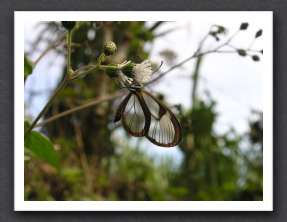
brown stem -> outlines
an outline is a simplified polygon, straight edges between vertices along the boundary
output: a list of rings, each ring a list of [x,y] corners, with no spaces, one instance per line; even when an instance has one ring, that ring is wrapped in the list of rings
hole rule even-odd
[[[69,114],[80,110],[97,104],[103,102],[115,99],[116,98],[126,95],[128,93],[120,93],[122,94],[113,95],[100,98],[97,98],[96,100],[85,104],[68,110],[51,117],[36,125],[34,126],[37,127],[38,127],[55,120],[59,118]]]
[[[87,187],[87,194],[92,194],[93,192],[93,180],[90,173],[90,170],[86,154],[84,150],[84,145],[83,141],[82,134],[79,123],[76,120],[73,125],[74,127],[76,143],[77,147],[79,151],[80,156],[80,160],[84,174]],[[73,113],[73,117],[75,120],[75,113]]]

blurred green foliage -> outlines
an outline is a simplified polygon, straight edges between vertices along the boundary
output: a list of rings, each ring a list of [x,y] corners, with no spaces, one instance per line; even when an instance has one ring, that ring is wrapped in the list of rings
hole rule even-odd
[[[104,102],[96,106],[62,117],[42,127],[42,132],[48,136],[53,143],[60,161],[60,169],[56,170],[45,162],[26,153],[30,158],[26,158],[25,165],[25,200],[178,200],[191,200],[200,201],[223,200],[229,201],[236,200],[263,200],[262,132],[261,115],[256,122],[250,122],[250,131],[243,135],[238,135],[233,128],[221,136],[214,131],[214,124],[217,120],[216,103],[208,93],[205,100],[196,94],[196,85],[202,64],[201,56],[190,79],[194,84],[193,92],[190,98],[193,102],[193,106],[184,111],[179,103],[177,116],[183,129],[183,141],[178,145],[183,155],[182,162],[176,166],[172,159],[161,159],[157,157],[152,157],[145,152],[140,137],[137,144],[131,143],[128,135],[122,136],[118,128],[109,125],[112,121],[114,112],[113,105],[121,101]],[[112,62],[120,63],[126,60],[136,61],[137,56],[143,59],[148,58],[149,52],[143,50],[146,42],[153,43],[153,39],[160,38],[165,34],[155,35],[156,31],[165,22],[156,22],[151,28],[146,28],[145,22],[137,22],[79,22],[72,36],[73,47],[71,58],[71,63],[74,70],[86,65],[95,64],[105,42],[112,41],[116,43],[118,50],[114,55],[106,58],[105,65]],[[46,118],[82,104],[94,97],[107,95],[115,93],[117,89],[106,75],[100,69],[95,72],[73,82],[66,87],[55,101],[46,114]],[[52,42],[54,38],[62,34],[64,30],[60,23],[52,22],[41,25],[42,30],[30,53],[36,50],[38,44],[42,42]],[[167,48],[163,53],[172,58],[176,55]],[[65,47],[54,50],[61,55],[65,54]],[[55,35],[45,35],[51,32]],[[63,67],[63,77],[66,72]]]

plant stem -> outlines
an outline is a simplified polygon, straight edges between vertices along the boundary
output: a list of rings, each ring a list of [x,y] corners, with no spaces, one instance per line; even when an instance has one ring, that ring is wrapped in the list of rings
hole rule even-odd
[[[67,76],[69,76],[71,72],[70,73],[71,65],[71,58],[70,60],[71,54],[71,38],[72,30],[68,30],[67,41]]]
[[[71,38],[72,30],[69,30],[67,33],[67,74],[65,79],[57,89],[56,91],[45,106],[30,126],[28,130],[25,132],[24,139],[25,140],[34,127],[50,106],[54,100],[57,96],[67,84],[71,79],[70,75],[71,73],[70,71],[71,67],[71,58],[70,60],[71,54]],[[57,41],[58,41],[66,35],[66,33],[62,35],[53,43],[48,48],[42,55],[43,55],[54,46]],[[41,55],[40,58],[34,63],[38,62],[39,59],[40,61]]]
[[[72,77],[70,78],[73,80],[85,75],[91,72],[96,69],[103,69],[107,68],[112,69],[121,69],[121,67],[117,66],[111,66],[101,65],[98,65],[94,66],[89,66],[83,67],[79,69],[72,73],[71,74]],[[92,68],[78,75],[74,76],[73,75],[86,68],[90,68],[88,67],[92,67]]]
[[[85,66],[78,69],[72,73],[71,74],[72,78],[75,77],[74,75],[79,72],[85,69],[87,69],[91,68],[91,69],[95,68],[95,65],[87,65],[89,66]]]
[[[67,83],[71,80],[66,78],[61,84],[53,95],[45,106],[42,110],[38,115],[29,128],[25,133],[24,139],[26,139],[29,134],[34,127],[38,121],[44,114],[50,106],[56,97],[62,90],[67,84]]]
[[[102,58],[106,55],[103,53],[102,53],[98,59],[97,62],[96,66],[100,66]]]

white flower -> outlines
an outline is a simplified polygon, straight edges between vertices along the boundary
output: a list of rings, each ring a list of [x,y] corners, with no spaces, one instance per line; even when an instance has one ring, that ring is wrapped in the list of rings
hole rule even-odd
[[[118,70],[117,73],[119,79],[121,84],[122,84],[123,88],[124,87],[127,85],[125,84],[127,81],[128,85],[132,84],[133,79],[126,76],[126,74],[125,76],[121,70]],[[122,67],[130,63],[132,61],[125,61],[121,64],[118,64],[119,67]]]
[[[133,77],[133,79],[141,85],[143,85],[147,83],[150,78],[152,73],[151,66],[151,62],[148,60],[146,60],[141,63],[134,66],[132,71]]]
[[[122,67],[130,63],[132,61],[127,61],[125,60],[122,64],[118,64],[119,67]]]

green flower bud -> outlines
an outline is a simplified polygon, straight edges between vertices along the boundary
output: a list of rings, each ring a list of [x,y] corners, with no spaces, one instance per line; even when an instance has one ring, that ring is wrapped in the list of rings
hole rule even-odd
[[[116,78],[119,76],[117,74],[118,70],[116,69],[108,68],[104,68],[105,71],[108,76],[112,78]],[[110,66],[116,66],[117,68],[118,65],[114,63],[107,65]]]
[[[216,36],[217,32],[213,31],[210,33],[212,36]]]
[[[256,55],[253,55],[252,58],[254,61],[259,61],[260,59],[260,57]]]
[[[214,31],[213,31],[209,33],[211,34],[210,35],[214,37],[216,40],[217,41],[219,41],[218,35],[217,37],[218,32]]]
[[[240,30],[246,30],[247,29],[249,24],[247,23],[242,23],[240,27]]]
[[[218,28],[217,34],[218,33],[224,33],[225,31],[225,27],[221,26],[217,26]]]
[[[116,44],[113,42],[106,42],[103,47],[103,51],[106,56],[109,56],[114,54],[117,49]]]
[[[258,31],[257,32],[255,36],[255,38],[257,38],[261,36],[263,31],[261,29]]]
[[[133,76],[133,71],[134,71],[133,69],[135,65],[136,67],[136,64],[134,63],[129,63],[125,65],[124,65],[121,70],[124,74],[125,75],[128,77],[132,78]]]
[[[63,21],[61,22],[64,27],[69,31],[73,30],[76,25],[76,21]]]
[[[246,51],[242,49],[238,49],[237,51],[239,55],[244,56],[246,56]]]

